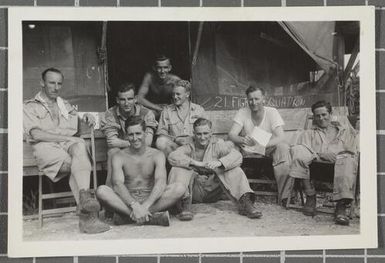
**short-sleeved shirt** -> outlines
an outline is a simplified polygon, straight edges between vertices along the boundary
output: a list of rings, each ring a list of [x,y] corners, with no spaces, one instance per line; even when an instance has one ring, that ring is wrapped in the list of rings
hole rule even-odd
[[[40,92],[34,98],[24,102],[23,109],[23,124],[24,132],[27,137],[27,141],[31,143],[34,151],[33,152],[39,170],[55,182],[60,180],[65,174],[57,175],[64,162],[70,162],[71,159],[68,153],[68,150],[74,142],[73,141],[53,142],[37,142],[33,140],[30,133],[32,129],[37,129],[54,134],[68,136],[72,136],[76,134],[78,129],[78,115],[74,107],[64,99],[58,97],[57,100],[59,111],[58,122],[54,121],[53,114],[47,104],[43,99]]]
[[[165,80],[161,82],[154,72],[150,73],[147,73],[150,80],[149,90],[145,97],[147,100],[153,103],[158,104],[171,104],[172,102],[172,93],[174,85],[172,84],[181,79],[177,76],[172,74],[168,74]]]
[[[59,105],[59,120],[57,123],[54,119],[53,114],[48,106],[47,102],[42,99],[41,92],[39,92],[34,98],[25,101],[23,107],[23,124],[24,132],[27,136],[27,140],[30,141],[32,140],[30,132],[35,128],[39,129],[43,131],[55,134],[68,136],[72,136],[77,133],[78,129],[78,116],[77,112],[73,106],[67,101],[61,98],[57,99]]]
[[[120,139],[126,139],[126,135],[125,123],[130,119],[123,116],[120,112],[118,105],[112,107],[105,112],[104,118],[101,119],[101,129],[105,135],[108,140],[114,137],[118,137]],[[157,123],[155,119],[154,113],[150,110],[139,104],[134,104],[134,112],[133,116],[139,116],[145,123],[147,128],[145,132],[149,132],[153,133],[157,127]]]
[[[272,133],[278,127],[284,125],[284,122],[277,109],[270,107],[264,106],[264,115],[262,120],[258,127],[266,131],[267,132]],[[241,135],[244,136],[250,134],[256,125],[252,122],[251,112],[250,108],[246,107],[238,110],[236,114],[233,119],[234,122],[238,124],[242,127]]]
[[[159,120],[159,124],[157,132],[157,135],[164,135],[173,137],[184,136],[193,136],[193,124],[198,118],[203,117],[204,113],[204,109],[200,105],[190,102],[189,111],[188,115],[184,121],[180,118],[177,108],[174,104],[169,105],[164,108],[162,112]]]

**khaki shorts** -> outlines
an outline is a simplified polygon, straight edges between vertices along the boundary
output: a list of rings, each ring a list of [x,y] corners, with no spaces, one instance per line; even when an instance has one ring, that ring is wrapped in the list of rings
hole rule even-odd
[[[52,180],[54,182],[58,181],[68,174],[58,174],[59,171],[63,164],[64,163],[71,163],[71,157],[68,152],[69,149],[75,142],[68,141],[70,142],[62,142],[58,143],[54,142],[40,142],[33,145],[34,152],[34,156],[36,160],[39,170]]]
[[[152,189],[145,188],[141,188],[131,189],[127,188],[131,196],[137,201],[142,204],[150,195],[152,191]]]

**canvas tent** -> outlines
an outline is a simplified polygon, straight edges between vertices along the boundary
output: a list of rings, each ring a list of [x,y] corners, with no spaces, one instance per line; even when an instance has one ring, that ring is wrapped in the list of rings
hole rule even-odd
[[[63,70],[65,78],[64,96],[79,105],[81,111],[104,111],[107,106],[114,104],[114,92],[120,83],[130,81],[139,86],[146,71],[150,70],[155,54],[164,53],[172,59],[173,72],[182,78],[192,80],[192,96],[194,101],[201,104],[209,111],[235,110],[245,105],[245,90],[251,81],[265,88],[269,96],[267,104],[279,108],[308,108],[314,101],[322,98],[331,101],[333,105],[341,105],[339,88],[341,67],[344,53],[352,52],[354,45],[358,40],[359,25],[354,22],[165,22],[134,22],[130,21],[96,22],[33,22],[34,27],[27,21],[23,23],[24,72],[24,98],[31,97],[37,90],[41,71],[45,68],[54,66]],[[316,81],[320,72],[324,72],[323,77]],[[107,59],[101,57],[101,46]]]

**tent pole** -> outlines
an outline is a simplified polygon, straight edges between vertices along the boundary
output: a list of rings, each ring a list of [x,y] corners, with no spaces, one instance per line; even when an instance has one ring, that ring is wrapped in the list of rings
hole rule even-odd
[[[199,24],[199,26],[197,38],[195,45],[192,61],[192,66],[195,66],[196,63],[199,50],[201,39],[202,34],[203,30],[203,22],[202,20]]]
[[[101,55],[102,71],[104,83],[104,88],[106,104],[106,109],[110,108],[109,107],[108,102],[108,93],[110,90],[110,88],[108,82],[108,73],[107,54],[106,42],[107,40],[107,21],[103,21],[102,24],[102,34],[100,52]]]

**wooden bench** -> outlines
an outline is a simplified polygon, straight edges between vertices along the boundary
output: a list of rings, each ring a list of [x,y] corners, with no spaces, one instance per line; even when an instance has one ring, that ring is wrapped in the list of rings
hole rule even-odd
[[[266,196],[273,196],[278,197],[278,194],[276,190],[269,190],[272,189],[277,189],[276,182],[274,177],[272,163],[272,159],[264,156],[257,156],[253,157],[244,157],[243,162],[241,167],[244,171],[250,184],[256,189],[256,185],[267,189],[254,190],[255,194]],[[286,122],[284,117],[288,118],[290,116],[292,121],[290,121],[284,126],[285,136],[285,141],[290,145],[294,144],[299,134],[303,129],[308,112],[307,108],[301,111],[297,109],[286,109],[286,111],[280,110],[280,113]],[[237,111],[209,111],[207,114],[207,118],[213,121],[214,136],[217,136],[226,140],[227,139],[227,135],[233,123],[232,119]]]

